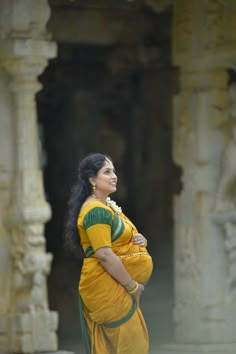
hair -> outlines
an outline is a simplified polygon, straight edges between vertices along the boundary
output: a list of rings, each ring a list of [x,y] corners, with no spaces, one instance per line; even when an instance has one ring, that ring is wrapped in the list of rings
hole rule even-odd
[[[77,220],[82,206],[86,199],[92,192],[92,186],[89,180],[90,177],[95,177],[100,169],[104,166],[106,160],[108,159],[112,161],[110,157],[106,155],[99,153],[93,153],[88,155],[82,159],[79,165],[77,180],[71,191],[68,202],[68,208],[65,227],[65,244],[68,249],[73,253],[75,257],[80,259],[84,258],[84,252],[81,246],[80,241],[80,237],[77,226]]]

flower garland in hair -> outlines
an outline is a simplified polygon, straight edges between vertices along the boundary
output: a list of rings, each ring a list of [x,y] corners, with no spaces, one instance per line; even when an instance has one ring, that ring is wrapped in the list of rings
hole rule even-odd
[[[106,199],[106,204],[107,206],[112,208],[115,212],[122,212],[122,211],[121,207],[118,206],[115,201],[111,200],[110,196],[109,198],[108,196]]]

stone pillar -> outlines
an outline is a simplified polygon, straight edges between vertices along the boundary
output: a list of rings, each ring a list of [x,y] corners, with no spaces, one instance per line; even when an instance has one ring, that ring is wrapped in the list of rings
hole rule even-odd
[[[50,207],[45,200],[42,179],[42,175],[39,164],[39,145],[35,101],[35,94],[40,88],[37,78],[47,65],[47,60],[55,55],[55,45],[49,41],[45,28],[50,13],[47,1],[41,0],[30,1],[0,0],[1,11],[0,20],[1,33],[0,46],[0,85],[2,89],[0,98],[1,106],[1,126],[0,135],[2,147],[0,154],[0,206],[1,210],[0,223],[0,246],[1,251],[0,286],[1,295],[0,310],[0,353],[29,353],[57,350],[57,339],[56,332],[58,319],[57,314],[48,310],[46,278],[50,270],[52,255],[45,252],[44,225],[51,215]]]
[[[234,353],[236,349],[235,331],[236,307],[236,302],[228,303],[229,291],[227,284],[227,257],[224,244],[224,234],[214,221],[217,185],[223,141],[219,128],[225,117],[227,73],[219,70],[204,72],[198,71],[194,72],[182,73],[181,93],[175,99],[174,144],[174,159],[183,169],[182,181],[183,189],[181,195],[175,199],[175,307],[174,311],[176,344],[172,348],[175,353],[204,353],[213,352],[217,354]]]
[[[231,46],[233,21],[236,16],[236,10],[234,1],[223,2],[198,0],[176,0],[174,7],[173,38],[173,54],[174,64],[179,67],[179,92],[174,101],[174,159],[182,168],[182,193],[175,200],[175,307],[174,311],[175,331],[175,344],[163,346],[161,352],[199,354],[203,353],[226,354],[236,353],[236,302],[232,279],[232,264],[236,264],[231,258],[236,254],[228,251],[233,246],[225,241],[229,238],[232,240],[234,225],[232,227],[233,217],[225,218],[216,211],[218,184],[221,167],[221,160],[225,143],[223,129],[227,121],[227,85],[228,81],[227,70],[236,58],[235,48]]]

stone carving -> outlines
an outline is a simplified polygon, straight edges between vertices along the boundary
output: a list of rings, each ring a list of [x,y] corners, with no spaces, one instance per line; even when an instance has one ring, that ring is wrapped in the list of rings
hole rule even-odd
[[[193,251],[196,248],[194,244],[194,233],[191,227],[181,227],[178,233],[179,243],[181,244],[182,248],[178,250],[179,254],[176,263],[176,270],[180,279],[188,277],[189,281],[189,285],[193,286],[191,290],[191,294],[189,294],[190,302],[196,297],[196,293],[193,284],[196,280],[198,275],[198,268],[196,259],[196,256]]]
[[[46,294],[45,289],[45,277],[49,272],[52,259],[52,254],[36,253],[30,252],[32,253],[25,253],[22,258],[15,259],[15,264],[16,270],[14,274],[13,285],[18,291],[19,294],[22,288],[28,287],[29,290],[22,295],[17,297],[17,304],[18,310],[41,310],[47,308],[47,302],[45,298]]]
[[[225,6],[225,2],[222,0],[216,0],[218,1],[212,0],[214,1],[210,1],[206,2],[206,7],[204,12],[202,15],[206,17],[205,20],[205,30],[206,36],[204,37],[205,45],[204,44],[205,49],[210,51],[216,49],[219,45],[223,43],[224,39],[224,22]]]
[[[226,302],[229,303],[236,302],[236,211],[235,214],[235,221],[233,222],[225,222],[224,226],[225,232],[225,248],[228,258],[228,271],[227,278],[229,291],[227,294],[226,298]]]
[[[180,93],[175,99],[175,109],[176,113],[174,119],[174,128],[175,132],[174,141],[174,156],[175,162],[179,163],[183,166],[188,165],[189,161],[191,161],[191,155],[193,140],[194,139],[193,130],[191,125],[191,121],[189,119],[191,112],[189,105],[187,104],[190,98],[190,94],[185,92]],[[185,143],[181,144],[179,143],[180,141]],[[188,151],[189,155],[185,153]]]
[[[236,84],[234,83],[229,86],[228,93],[229,102],[228,109],[228,114],[229,120],[227,128],[228,128],[228,134],[226,134],[227,141],[224,149],[222,153],[219,181],[216,196],[214,219],[217,223],[223,227],[224,245],[227,258],[227,278],[228,290],[226,293],[226,302],[231,303],[236,301],[236,203],[235,199],[236,185]]]
[[[221,161],[219,182],[217,187],[216,208],[217,211],[227,211],[232,209],[236,211],[235,190],[236,192],[236,84],[232,84],[229,89],[229,110],[228,108],[229,123],[228,128],[229,132],[228,141],[227,141],[223,152]]]
[[[42,236],[37,235],[28,235],[29,231],[32,230],[32,224],[28,229],[26,224],[25,226],[17,227],[13,230],[14,236],[13,235],[12,253],[14,269],[13,267],[12,289],[14,289],[14,302],[12,305],[21,321],[25,325],[22,329],[20,323],[16,322],[12,316],[11,320],[17,328],[17,333],[12,333],[12,351],[26,353],[38,351],[48,351],[48,349],[57,350],[57,343],[56,332],[58,325],[58,317],[57,313],[49,311],[48,307],[46,283],[46,277],[50,271],[52,258],[51,254],[46,254],[41,251],[45,242]],[[21,343],[19,347],[15,346],[17,343]]]
[[[199,16],[203,20],[198,22],[199,24],[196,35],[199,36],[199,39],[202,43],[202,50],[206,51],[210,54],[216,53],[221,47],[221,53],[218,52],[218,61],[220,56],[224,56],[226,50],[230,51],[226,43],[229,43],[235,40],[235,31],[233,30],[235,21],[235,0],[229,0],[226,2],[223,0],[210,0],[204,2]],[[228,49],[222,50],[224,48],[228,48]],[[201,25],[204,23],[204,26]],[[200,58],[201,61],[201,55]]]
[[[19,38],[21,37],[25,38],[25,36],[33,38],[45,37],[46,39],[48,36],[46,29],[46,25],[48,21],[50,14],[50,8],[47,0],[36,0],[33,2],[29,2],[28,0],[24,0],[20,3],[17,1],[13,0],[11,6],[11,14],[12,24],[11,22],[12,27],[10,31],[10,36]],[[24,8],[23,16],[19,16],[22,10]]]

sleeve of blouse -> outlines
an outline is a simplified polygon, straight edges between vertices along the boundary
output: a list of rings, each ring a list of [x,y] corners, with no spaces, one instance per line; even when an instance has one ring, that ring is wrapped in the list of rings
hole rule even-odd
[[[112,217],[112,213],[106,209],[101,207],[95,207],[86,214],[84,218],[83,225],[86,231],[92,247],[94,251],[98,250],[99,248],[106,247],[111,247],[111,235]]]

